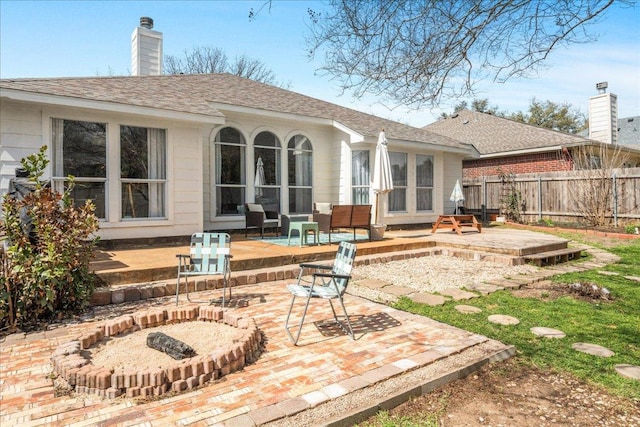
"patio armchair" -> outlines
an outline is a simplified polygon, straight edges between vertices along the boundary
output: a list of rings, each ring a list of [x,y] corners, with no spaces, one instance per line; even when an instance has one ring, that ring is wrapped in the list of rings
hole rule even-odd
[[[355,341],[353,329],[343,301],[343,296],[346,291],[350,278],[356,254],[356,245],[348,242],[341,242],[338,248],[335,260],[333,265],[302,263],[300,267],[297,283],[286,286],[292,297],[291,304],[285,322],[285,329],[288,336],[295,346],[297,345],[311,299],[325,299],[329,301],[333,316],[338,325]],[[304,310],[301,317],[294,336],[290,331],[289,322],[295,301],[297,297],[305,298]],[[333,299],[338,299],[344,314],[344,321],[340,320],[333,305]],[[312,272],[310,278],[308,272]]]
[[[229,284],[231,272],[230,265],[230,235],[225,233],[194,233],[191,237],[189,254],[179,254],[175,256],[178,258],[178,268],[176,292],[176,305],[178,305],[181,280],[184,277],[185,287],[185,293],[188,301],[192,302],[189,296],[189,277],[216,275],[223,275],[223,283],[222,308],[225,304],[226,289]],[[231,289],[229,286],[229,299],[231,299]]]
[[[312,217],[313,222],[317,222],[319,231],[326,233],[330,233],[331,220],[332,210],[332,203],[326,203],[314,203],[313,213]]]
[[[245,218],[246,222],[245,227],[245,237],[247,237],[249,228],[259,229],[260,231],[261,238],[263,238],[265,228],[275,228],[276,234],[278,234],[279,220],[279,213],[276,205],[264,205],[257,203],[247,203],[245,206]]]

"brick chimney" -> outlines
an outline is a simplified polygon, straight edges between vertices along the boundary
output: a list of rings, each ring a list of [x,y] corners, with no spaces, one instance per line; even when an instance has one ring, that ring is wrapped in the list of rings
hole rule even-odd
[[[595,85],[598,91],[598,95],[591,97],[589,101],[589,138],[610,144],[617,144],[617,131],[618,127],[617,122],[618,117],[617,106],[617,95],[605,92],[608,86],[608,82],[602,82]]]
[[[162,54],[163,42],[162,33],[153,30],[153,19],[146,17],[140,17],[140,26],[135,29],[131,36],[131,42],[132,74],[137,76],[142,75],[161,75],[163,72],[162,62],[163,52]]]

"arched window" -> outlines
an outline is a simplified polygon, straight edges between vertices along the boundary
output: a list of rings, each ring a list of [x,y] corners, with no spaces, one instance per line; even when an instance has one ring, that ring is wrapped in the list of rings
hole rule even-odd
[[[256,162],[255,169],[255,202],[265,205],[275,205],[280,209],[280,189],[281,185],[280,178],[280,153],[281,147],[280,142],[276,136],[272,133],[267,131],[262,131],[254,138],[254,158]]]
[[[289,213],[312,213],[312,195],[313,173],[312,146],[308,138],[302,135],[296,135],[288,141],[288,175],[289,197]]]
[[[246,160],[245,155],[246,147],[246,143],[241,133],[236,129],[229,127],[225,127],[218,132],[215,138],[215,142],[216,204],[216,215],[229,215],[240,214],[238,207],[243,205],[245,201],[245,182]]]

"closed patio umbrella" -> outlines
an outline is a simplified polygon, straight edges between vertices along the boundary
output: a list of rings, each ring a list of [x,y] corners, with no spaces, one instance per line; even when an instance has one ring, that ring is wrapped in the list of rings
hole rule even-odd
[[[375,222],[378,223],[378,203],[379,195],[388,193],[393,190],[393,185],[392,172],[387,147],[388,142],[384,130],[380,132],[376,149],[373,173],[373,186],[372,188],[376,196],[375,206],[376,214]]]
[[[256,197],[262,196],[263,192],[262,186],[266,185],[265,184],[265,176],[263,162],[260,156],[257,161],[255,178],[254,182],[255,192]]]
[[[459,205],[458,207],[459,202],[461,202],[465,200],[459,180],[457,180],[453,190],[450,197],[450,201],[453,201],[456,205],[455,210],[455,214],[458,214]]]

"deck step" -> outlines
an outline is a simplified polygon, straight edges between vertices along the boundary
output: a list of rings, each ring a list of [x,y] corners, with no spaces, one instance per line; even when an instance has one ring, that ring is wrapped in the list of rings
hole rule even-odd
[[[538,266],[554,265],[560,263],[567,262],[575,259],[579,259],[581,256],[582,249],[574,248],[565,248],[556,250],[538,253],[524,256],[523,258],[525,262],[534,264]]]

